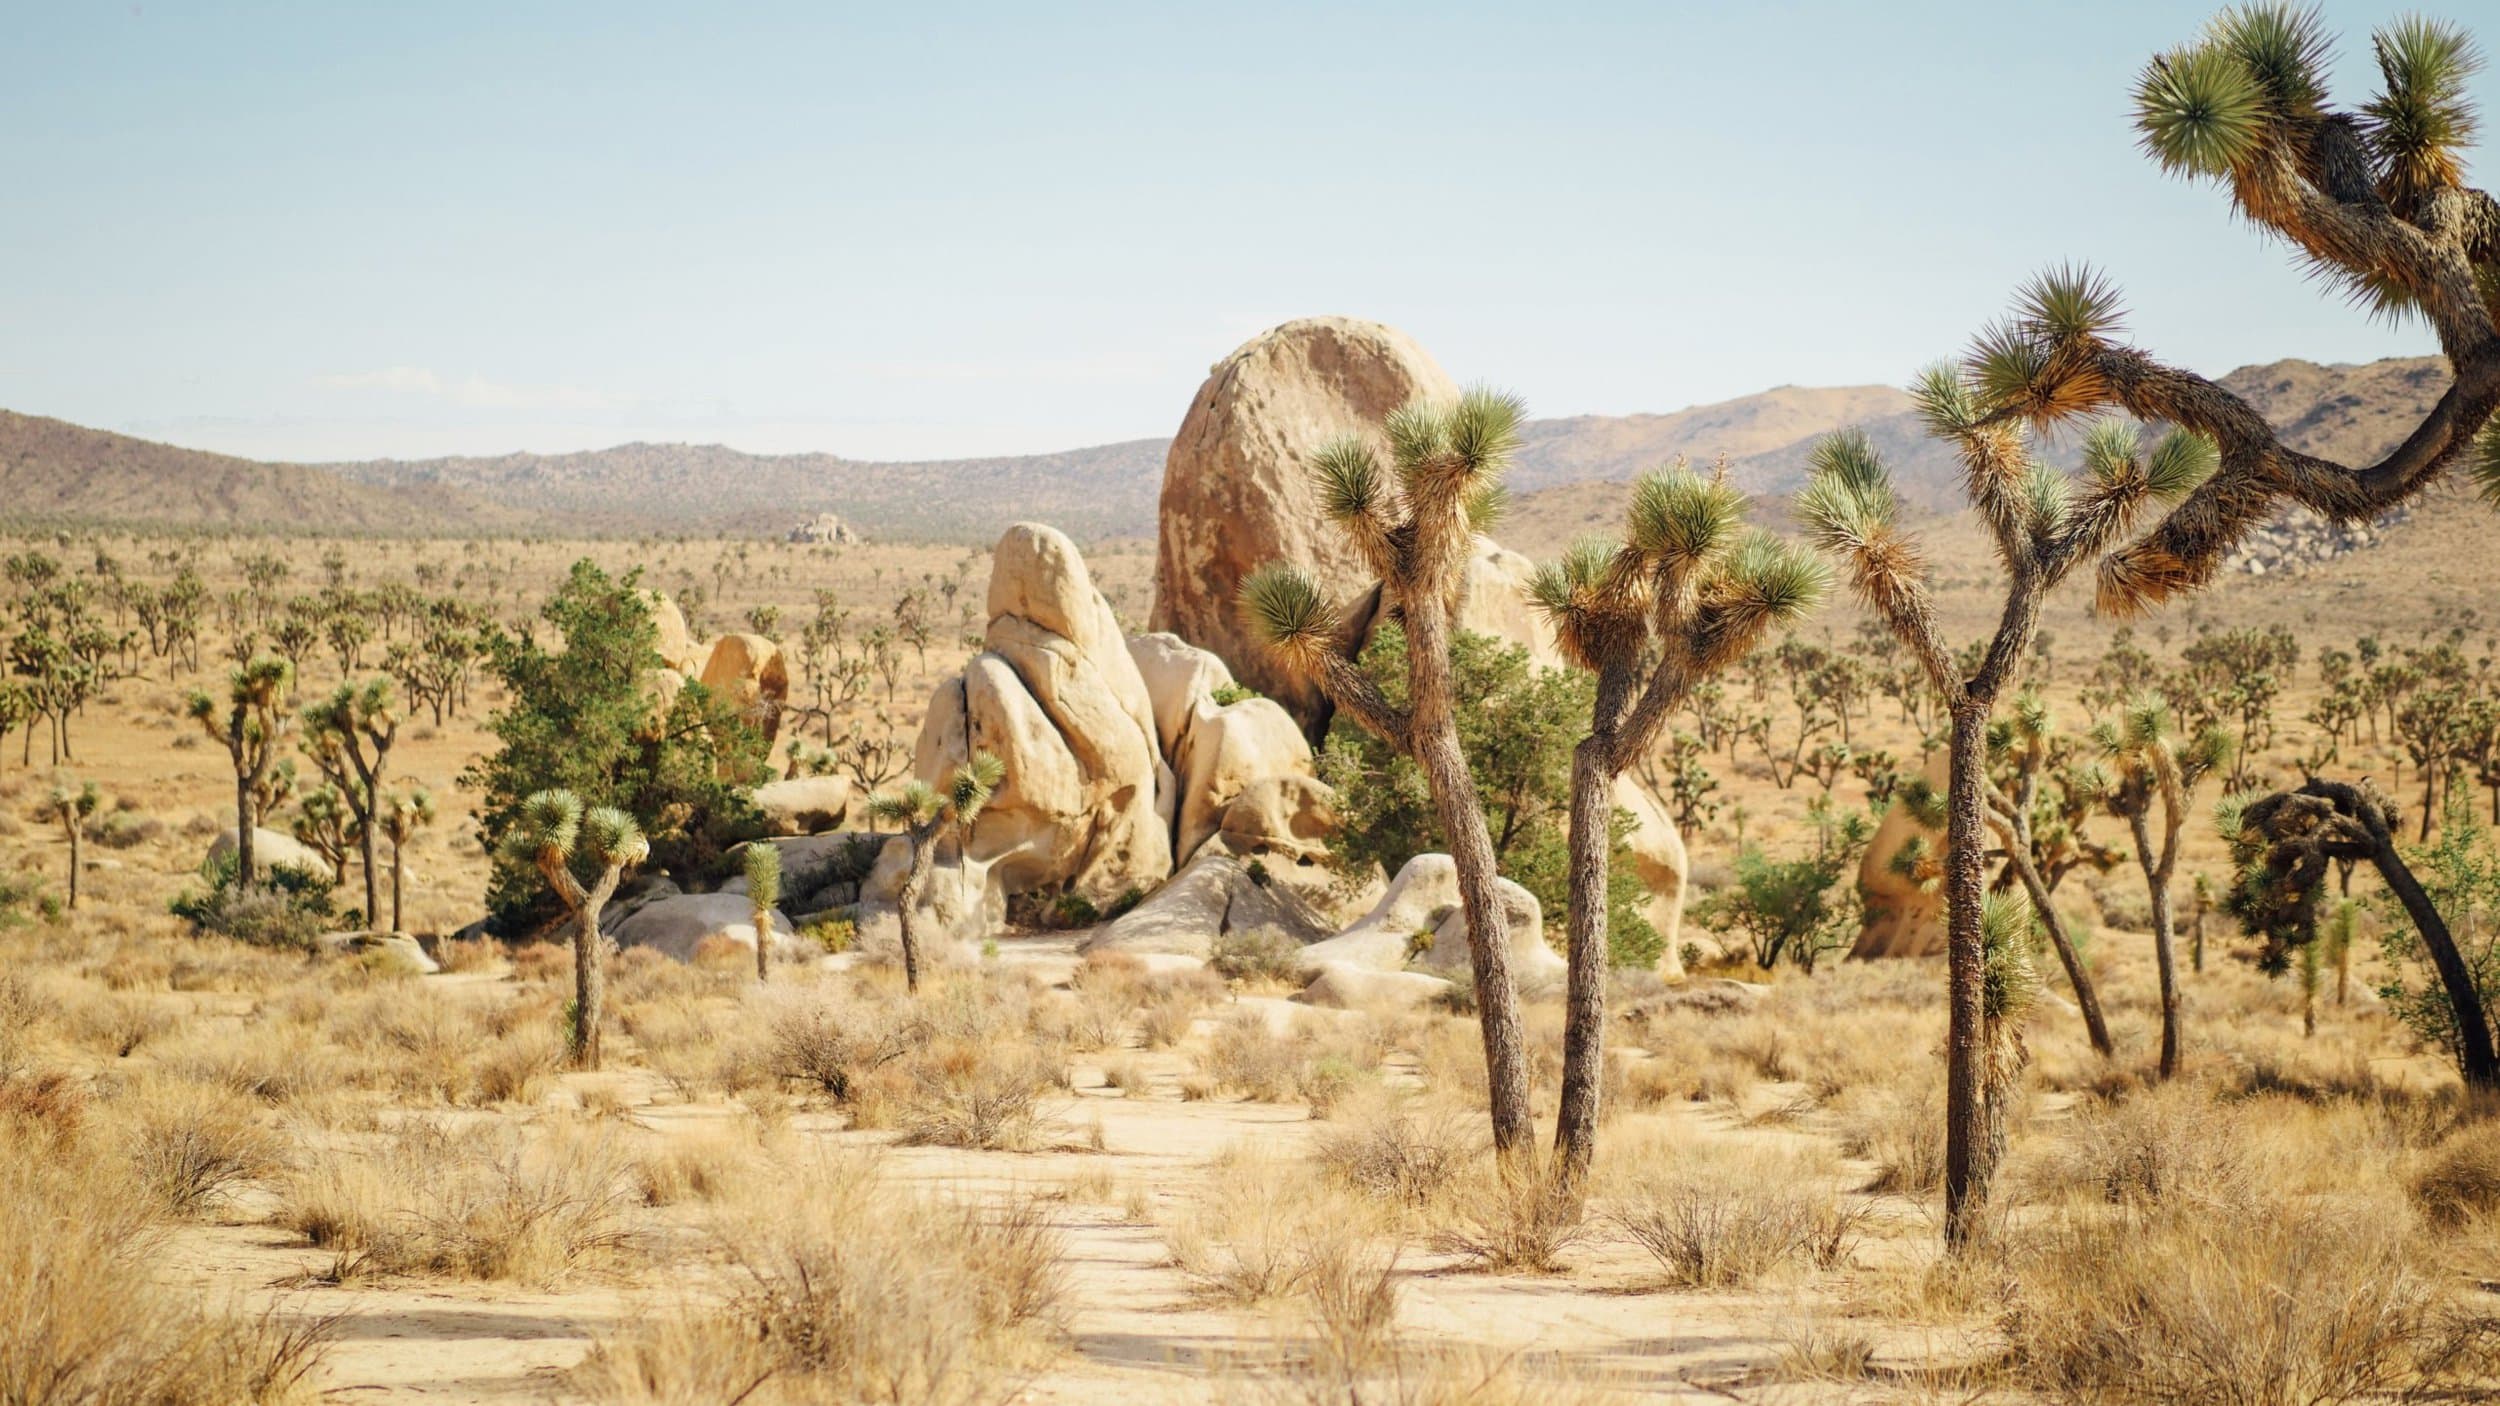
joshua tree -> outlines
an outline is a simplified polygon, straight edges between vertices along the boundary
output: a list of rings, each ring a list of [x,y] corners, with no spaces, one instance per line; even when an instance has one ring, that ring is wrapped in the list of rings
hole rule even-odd
[[[307,707],[302,714],[305,750],[338,790],[355,824],[363,869],[366,922],[378,921],[378,874],[376,858],[380,788],[400,719],[389,680],[375,679],[360,687],[343,682],[327,699]]]
[[[1609,868],[1615,837],[1613,789],[1619,776],[1651,754],[1669,717],[1686,703],[1695,687],[1749,652],[1770,626],[1796,619],[1819,600],[1829,581],[1821,564],[1766,535],[1737,533],[1743,498],[1720,479],[1706,480],[1683,467],[1643,477],[1634,487],[1622,542],[1586,541],[1538,572],[1529,594],[1573,662],[1596,677],[1591,727],[1573,751],[1569,830],[1567,1023],[1554,1161],[1555,1183],[1567,1198],[1579,1198],[1593,1156],[1602,1079]]]
[[[742,865],[756,938],[756,970],[759,983],[768,980],[769,962],[769,942],[772,932],[771,918],[781,896],[782,868],[780,850],[769,841],[758,840],[749,843],[743,851]]]
[[[1326,512],[1343,528],[1377,579],[1369,609],[1350,614],[1305,571],[1288,563],[1269,563],[1243,581],[1240,602],[1246,625],[1286,669],[1312,679],[1334,708],[1416,763],[1426,780],[1458,874],[1487,1073],[1494,1146],[1508,1174],[1525,1178],[1534,1160],[1534,1138],[1519,1003],[1509,964],[1509,930],[1497,883],[1495,855],[1480,796],[1457,738],[1451,653],[1456,602],[1475,533],[1500,512],[1501,478],[1516,447],[1523,406],[1509,395],[1473,388],[1449,405],[1414,402],[1391,413],[1381,427],[1389,452],[1387,464],[1367,438],[1349,436],[1322,449],[1311,462]],[[1408,705],[1396,708],[1353,661],[1372,618],[1392,611],[1401,619],[1408,644]]]
[[[975,753],[967,763],[955,769],[939,788],[914,779],[898,791],[871,796],[867,808],[872,819],[896,822],[908,844],[910,863],[898,893],[898,918],[907,990],[918,992],[920,956],[916,930],[916,907],[934,861],[937,837],[948,830],[969,826],[1005,779],[1004,763],[989,753]]]
[[[2054,888],[2076,867],[2088,865],[2105,871],[2121,857],[2114,851],[2090,841],[2082,832],[2082,820],[2104,791],[2106,779],[2093,768],[2068,763],[2049,776],[2053,752],[2063,747],[2043,697],[2027,688],[2016,696],[2011,718],[1991,729],[1988,747],[2002,774],[1991,781],[1986,799],[1988,824],[2003,842],[2007,873],[2020,882],[2067,975],[2092,1048],[2105,1059],[2115,1050],[2090,972],[2054,904]]]
[[[31,724],[36,712],[30,691],[22,684],[12,679],[0,679],[0,744],[10,732],[25,729],[27,734],[27,745],[31,746]],[[2495,799],[2495,805],[2500,807],[2500,799]],[[4,750],[0,750],[0,758],[5,756]],[[2500,791],[2495,791],[2495,796],[2500,798]]]
[[[2267,940],[2263,964],[2279,972],[2290,948],[2319,942],[2318,912],[2329,865],[2365,861],[2373,865],[2417,931],[2444,988],[2453,1017],[2457,1058],[2468,1089],[2482,1095],[2500,1093],[2500,1058],[2476,981],[2441,914],[2398,852],[2395,837],[2400,825],[2396,801],[2369,781],[2349,784],[2311,777],[2297,790],[2225,800],[2216,818],[2240,871],[2228,905],[2250,932]]]
[[[2121,721],[2104,721],[2094,727],[2093,740],[2117,773],[2105,801],[2111,812],[2127,820],[2148,889],[2161,998],[2162,1028],[2158,1075],[2164,1081],[2176,1075],[2181,1050],[2171,894],[2181,832],[2186,824],[2191,795],[2207,774],[2231,760],[2234,737],[2218,725],[2208,725],[2191,738],[2183,737],[2169,706],[2155,695],[2141,695],[2128,703]],[[2162,832],[2157,845],[2152,833],[2153,812],[2158,805]]]
[[[237,882],[247,888],[255,881],[255,832],[265,811],[263,802],[282,738],[293,722],[286,705],[294,669],[283,659],[262,654],[233,670],[229,677],[226,706],[221,717],[217,700],[205,691],[194,690],[187,699],[187,711],[213,739],[226,747],[236,773]]]
[[[61,827],[69,849],[67,907],[74,910],[78,903],[83,837],[87,823],[99,807],[101,799],[98,787],[91,781],[80,785],[65,779],[56,784],[45,799],[43,807],[44,818],[57,822]]]
[[[436,815],[430,793],[421,788],[391,796],[380,810],[381,825],[391,844],[391,878],[390,883],[391,931],[404,931],[403,912],[404,849],[418,831],[431,824]]]
[[[1985,368],[1976,357],[1969,367],[1933,367],[1913,390],[1931,431],[1955,445],[1964,465],[1966,494],[1990,528],[2007,581],[2006,603],[1993,636],[1975,644],[1976,662],[1965,672],[1938,634],[1922,545],[1897,524],[1898,500],[1887,472],[1864,434],[1852,430],[1823,440],[1812,455],[1813,473],[1796,509],[1817,542],[1845,563],[1853,587],[1925,668],[1951,719],[1944,881],[1951,979],[1946,1177],[1948,1239],[1957,1246],[1970,1238],[1991,1177],[1981,1103],[1988,1048],[1984,1006],[1983,864],[1990,788],[1986,768],[1992,712],[2032,642],[2043,600],[2076,566],[2099,558],[2127,531],[2146,504],[2177,501],[2212,467],[2212,448],[2198,437],[2175,431],[2145,454],[2135,427],[2108,421],[2084,438],[2086,477],[2080,485],[2034,460],[2023,420],[1991,409]],[[2097,294],[2089,282],[2060,275],[2036,285],[2019,326],[2057,326],[2075,320]]]
[[[601,1061],[601,1021],[608,942],[600,928],[600,914],[627,870],[647,859],[650,847],[632,817],[612,807],[584,810],[578,797],[568,790],[534,792],[523,804],[506,841],[514,856],[534,865],[557,898],[573,916],[576,993],[569,1036],[570,1054],[579,1068],[597,1070]],[[576,873],[577,864],[595,875],[585,886]]]

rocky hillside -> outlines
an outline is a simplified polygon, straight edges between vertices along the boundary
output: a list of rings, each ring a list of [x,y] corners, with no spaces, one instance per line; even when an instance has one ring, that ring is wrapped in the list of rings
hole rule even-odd
[[[0,409],[0,524],[115,524],[314,532],[470,534],[517,530],[526,524],[521,512],[439,485],[376,488],[313,467],[265,463],[171,446]]]
[[[861,462],[830,454],[754,455],[718,445],[632,444],[582,453],[303,465],[269,464],[188,450],[0,410],[0,516],[13,521],[364,532],[719,533],[778,537],[818,513],[837,513],[874,539],[988,542],[1010,522],[1032,518],[1058,525],[1080,540],[1152,535],[1168,440],[1151,438],[1040,455],[925,462]],[[1822,433],[1862,424],[1886,453],[1912,501],[1939,510],[1954,505],[1956,470],[1948,453],[1924,436],[1902,392],[1883,387],[1783,388],[1666,414],[1570,417],[1531,422],[1513,477],[1520,496],[1502,540],[1539,555],[1615,522],[1621,503],[1613,484],[1682,455],[1700,464],[1726,454],[1736,481],[1755,493],[1781,495],[1801,482],[1808,449]],[[2305,449],[2348,460],[2380,454],[2417,420],[2442,383],[2441,363],[2426,358],[2337,367],[2292,360],[2240,369],[2225,378]]]

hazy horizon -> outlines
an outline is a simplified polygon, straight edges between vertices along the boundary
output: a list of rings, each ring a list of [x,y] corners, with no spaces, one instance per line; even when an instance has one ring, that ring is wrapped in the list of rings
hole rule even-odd
[[[938,12],[758,5],[692,23],[657,7],[409,12],[62,10],[0,20],[21,71],[0,137],[23,207],[0,227],[0,406],[204,449],[293,462],[571,452],[647,440],[897,461],[1037,453],[1170,435],[1209,364],[1265,326],[1330,311],[1399,325],[1460,377],[1517,388],[1538,416],[1669,412],[1777,387],[1892,384],[1968,339],[2036,269],[2089,259],[2127,289],[2132,334],[2165,358],[2214,372],[2293,356],[2331,364],[2437,351],[2424,328],[2387,326],[2319,290],[2208,188],[2166,178],[2136,151],[2127,94],[2143,56],[2191,35],[2202,12],[2136,2],[2113,6],[1698,9],[1593,5],[1520,16],[1485,7],[1272,8],[1254,16],[1102,5],[1054,17],[983,5]],[[2339,100],[2369,92],[2368,30],[2402,6],[2333,6]]]

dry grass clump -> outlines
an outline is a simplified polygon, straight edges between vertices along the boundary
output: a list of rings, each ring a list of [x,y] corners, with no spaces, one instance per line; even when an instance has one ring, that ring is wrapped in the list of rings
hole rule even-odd
[[[1244,1007],[1221,1020],[1209,1038],[1202,1072],[1218,1086],[1256,1102],[1308,1102],[1314,1117],[1323,1117],[1378,1068],[1379,1052],[1360,1027],[1320,1029],[1307,1017],[1297,1021],[1290,1034],[1279,1034],[1261,1010]]]
[[[336,1256],[331,1277],[345,1279],[376,1273],[548,1284],[621,1257],[634,1245],[625,1212],[635,1198],[628,1160],[615,1135],[564,1128],[533,1138],[505,1124],[458,1130],[423,1120],[404,1125],[372,1147],[317,1149],[289,1180],[278,1220]]]
[[[1864,1191],[1924,1198],[1941,1190],[1944,1167],[1943,1075],[1940,1070],[1925,1069],[1896,1085],[1856,1091],[1836,1110],[1843,1154],[1872,1162],[1876,1168]]]
[[[907,1144],[1027,1152],[1041,1146],[1043,1098],[1065,1085],[1066,1067],[1033,1043],[1012,1039],[995,1043],[973,1038],[942,1038],[912,1053],[903,1067],[909,1079],[895,1117]]]
[[[259,1121],[259,1111],[249,1100],[224,1090],[196,1085],[150,1085],[113,1110],[123,1125],[129,1158],[141,1189],[167,1212],[181,1217],[201,1214],[221,1203],[242,1185],[276,1170],[284,1147],[279,1137]]]
[[[493,971],[503,966],[507,960],[505,946],[492,937],[482,935],[473,939],[445,938],[437,944],[434,955],[444,972],[452,974]]]
[[[55,1147],[56,1156],[0,1158],[0,1401],[57,1406],[239,1406],[289,1406],[318,1399],[315,1381],[332,1329],[330,1322],[217,1310],[164,1288],[150,1273],[163,1241],[150,1198],[110,1161]],[[0,1137],[16,1138],[22,1129],[0,1126]]]
[[[2113,1203],[2162,1201],[2212,1205],[2246,1201],[2257,1189],[2257,1172],[2239,1120],[2226,1114],[2203,1087],[2178,1082],[2148,1089],[2113,1105],[2086,1105],[2077,1111],[2066,1128],[2043,1149],[2035,1182],[2039,1192],[2076,1192]]]
[[[1488,1153],[1488,1142],[1471,1119],[1450,1108],[1426,1105],[1415,1099],[1383,1091],[1361,1101],[1313,1138],[1312,1160],[1332,1181],[1371,1199],[1417,1209],[1431,1205],[1466,1174],[1467,1168]]]
[[[1211,1161],[1204,1183],[1179,1219],[1165,1230],[1165,1239],[1174,1261],[1199,1295],[1211,1301],[1239,1305],[1274,1302],[1305,1292],[1324,1295],[1341,1308],[1358,1306],[1363,1293],[1354,1282],[1369,1275],[1383,1253],[1394,1256],[1395,1240],[1383,1207],[1352,1197],[1309,1164],[1242,1144],[1228,1149]]]
[[[1581,1209],[1567,1200],[1542,1173],[1508,1174],[1489,1156],[1479,1159],[1455,1180],[1434,1211],[1430,1242],[1436,1250],[1465,1257],[1475,1268],[1492,1272],[1551,1273],[1562,1269],[1561,1255],[1584,1236],[1588,1228]]]
[[[834,1400],[936,1403],[940,1406],[1004,1399],[1004,1386],[1051,1328],[1064,1291],[1060,1241],[1036,1201],[984,1207],[921,1199],[885,1183],[865,1160],[843,1159],[800,1170],[786,1183],[722,1209],[716,1227],[734,1284],[728,1304],[648,1316],[648,1325],[597,1346],[569,1384],[595,1403],[743,1401],[765,1406]]]
[[[2410,1181],[2409,1189],[2413,1203],[2434,1226],[2457,1227],[2500,1218],[2500,1129],[2487,1124],[2466,1127],[2429,1152]]]
[[[2348,1401],[2416,1384],[2449,1337],[2438,1292],[2417,1267],[2402,1206],[2365,1207],[2347,1203],[2280,1203],[2190,1210],[2166,1206],[2084,1209],[2024,1235],[2015,1261],[2016,1297],[2006,1325],[2019,1370],[2040,1389],[2071,1400],[2294,1406]]]
[[[1669,1284],[1698,1288],[1746,1287],[1781,1272],[1831,1268],[1845,1261],[1862,1213],[1843,1206],[1832,1190],[1830,1169],[1794,1149],[1690,1143],[1632,1159],[1634,1167],[1611,1188],[1609,1220],[1659,1263]]]

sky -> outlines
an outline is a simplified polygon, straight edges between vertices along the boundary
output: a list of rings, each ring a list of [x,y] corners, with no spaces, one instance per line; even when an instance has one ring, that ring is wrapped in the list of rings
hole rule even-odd
[[[2130,334],[2165,357],[2211,372],[2289,356],[2345,362],[2437,350],[2425,328],[2382,324],[2320,291],[2209,188],[2165,177],[2136,150],[2128,92],[2145,58],[2192,35],[2209,7],[2171,4],[938,4],[210,4],[0,0],[0,406],[228,453],[301,460],[586,449],[639,439],[896,459],[1039,452],[1171,433],[1210,363],[1266,326],[1324,312],[1375,318],[1411,332],[1456,378],[1518,390],[1538,415],[1667,411],[1783,385],[1894,384],[1963,344],[2039,268],[2088,260],[2127,290]],[[2339,98],[2356,105],[2370,92],[2369,30],[2404,6],[2333,3]]]

